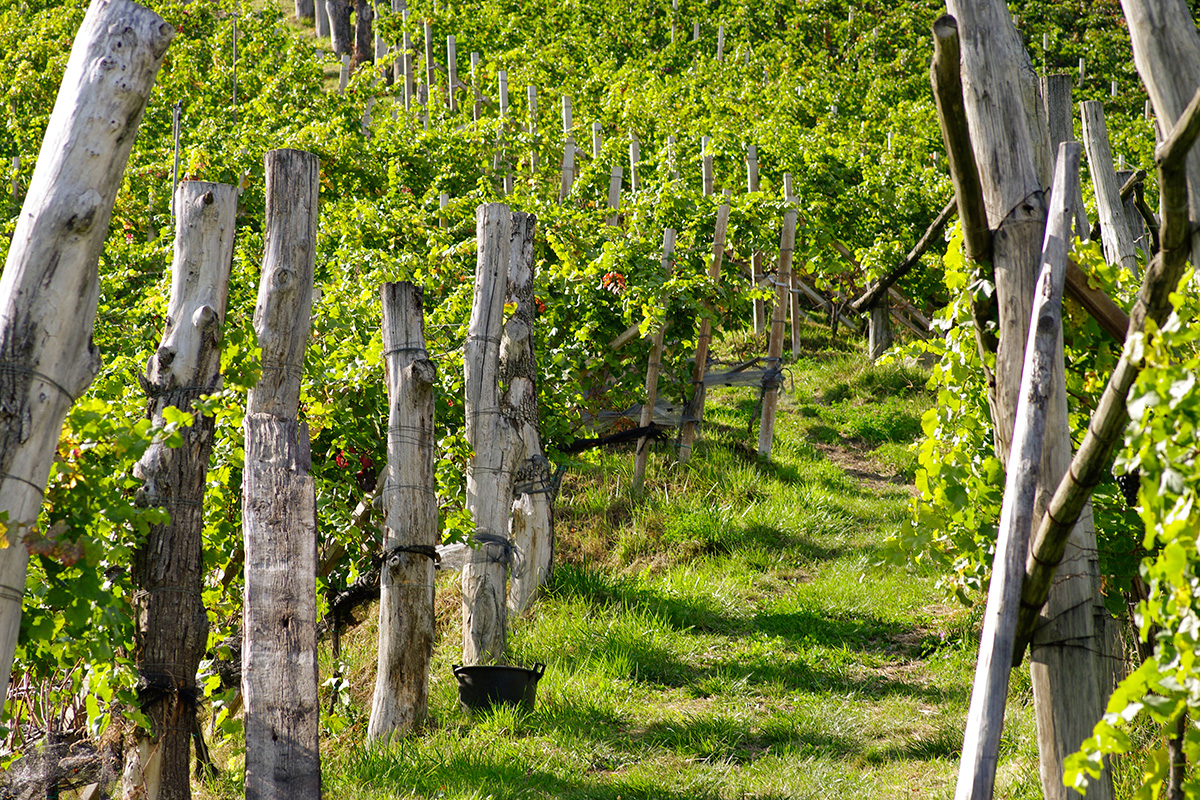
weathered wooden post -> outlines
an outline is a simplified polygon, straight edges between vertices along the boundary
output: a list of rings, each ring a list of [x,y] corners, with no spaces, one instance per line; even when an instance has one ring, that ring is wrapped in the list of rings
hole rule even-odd
[[[718,31],[716,57],[716,61],[720,62],[723,60],[725,40],[724,24],[721,22],[718,27]]]
[[[101,363],[91,339],[98,298],[97,262],[104,246],[113,205],[143,111],[174,29],[156,14],[128,0],[95,1],[91,5],[75,38],[0,278],[0,512],[8,514],[0,554],[0,700],[6,696],[19,630],[28,556],[22,540],[36,522],[65,416],[74,400],[90,385]]]
[[[559,197],[559,204],[563,203],[570,194],[573,184],[575,169],[575,143],[573,137],[568,136],[565,142],[562,160]]]
[[[515,305],[515,311],[505,322],[501,346],[501,381],[507,385],[502,404],[513,428],[520,465],[517,469],[509,532],[513,544],[520,556],[512,571],[507,601],[509,613],[521,614],[551,573],[554,545],[552,516],[554,496],[550,466],[543,449],[538,420],[537,381],[534,327],[536,316],[536,301],[534,295],[535,261],[533,248],[536,216],[516,212],[512,216],[512,231],[506,301]]]
[[[1074,141],[1073,118],[1072,80],[1070,75],[1065,73],[1052,74],[1041,77],[1041,91],[1050,137],[1049,145],[1057,153],[1059,143]],[[1090,227],[1079,181],[1074,181],[1075,195],[1072,201],[1075,214],[1074,233],[1086,241],[1090,234]]]
[[[376,24],[372,26],[374,47],[373,48],[373,63],[379,65],[383,64],[388,51],[388,47],[379,29],[379,25]],[[380,17],[378,0],[372,0],[372,20],[377,23]],[[381,72],[386,76],[386,66]]]
[[[620,199],[623,174],[623,168],[618,164],[613,164],[611,169],[607,200],[607,206],[612,212],[606,220],[607,224],[614,227],[619,226],[619,217],[618,213],[620,205]]]
[[[310,326],[318,211],[319,161],[315,155],[295,150],[276,150],[266,153],[266,239],[254,324],[261,350],[262,376],[249,394],[244,422],[243,521],[245,560],[242,688],[245,704],[245,789],[247,800],[285,800],[320,796],[320,775],[316,645],[316,603],[317,541],[314,488],[307,426],[297,420],[304,357]]]
[[[799,302],[799,296],[802,291],[800,279],[793,258],[793,264],[790,274],[788,297],[788,314],[790,322],[790,336],[791,350],[793,357],[798,357],[800,353],[800,324],[801,314]],[[840,319],[839,313],[831,301],[831,317],[835,320]]]
[[[760,190],[758,157],[756,145],[750,144],[747,149],[746,159],[747,171],[747,190],[751,193],[756,193]],[[753,301],[753,323],[755,335],[760,335],[764,332],[766,323],[766,308],[764,299],[758,298]],[[762,268],[762,254],[756,251],[751,256],[752,289],[757,290],[764,279]]]
[[[513,190],[514,178],[507,161],[504,136],[508,121],[508,87],[506,70],[498,70],[498,86],[500,121],[498,132],[498,144],[496,156],[496,167],[498,171],[503,166],[504,172],[502,188],[505,195],[511,194]]]
[[[1028,58],[1006,6],[998,0],[950,0],[948,7],[959,22],[945,26],[942,19],[934,26],[961,43],[963,97],[976,163],[990,166],[979,172],[988,225],[993,231],[991,261],[995,274],[998,320],[993,423],[998,457],[1007,461],[1015,418],[1033,289],[1045,229],[1046,205],[1043,191],[1048,182],[1048,133],[1039,124],[1040,113]],[[1095,535],[1089,514],[1073,531],[1073,559],[1046,607],[1031,670],[1039,735],[1040,776],[1047,799],[1058,800],[1067,796],[1062,781],[1062,760],[1088,736],[1103,710],[1096,655],[1103,647],[1093,628],[1098,603]],[[1067,422],[1065,385],[1060,373],[1054,380],[1041,468],[1041,487],[1055,487],[1070,464],[1071,446]],[[1106,779],[1107,789],[1092,787],[1101,800],[1112,797],[1111,781]]]
[[[451,114],[458,113],[457,88],[458,82],[456,40],[455,35],[448,35],[447,40],[447,75],[448,109]]]
[[[479,82],[478,72],[478,68],[480,61],[480,56],[478,52],[472,52],[470,55],[470,69],[472,85],[473,103],[473,120],[478,122],[481,117],[482,109],[482,95]]]
[[[348,53],[342,55],[340,59],[340,65],[338,91],[338,95],[344,95],[348,85],[351,71],[351,57]]]
[[[426,17],[423,27],[423,44],[425,67],[425,101],[427,114],[431,114],[434,105],[436,68],[434,63],[432,21]]]
[[[1125,217],[1123,204],[1120,198],[1120,188],[1113,165],[1102,103],[1098,101],[1084,101],[1080,105],[1084,143],[1093,184],[1098,215],[1101,223],[1101,239],[1106,260],[1111,264],[1118,265],[1127,269],[1136,276],[1138,271],[1132,238]]]
[[[369,0],[354,0],[354,31],[353,66],[356,68],[365,63],[371,63],[374,57],[373,16],[373,7]]]
[[[315,8],[313,0],[295,0],[294,6],[295,16],[298,21],[312,20],[315,15]]]
[[[639,188],[638,171],[638,166],[640,159],[640,144],[636,133],[632,132],[630,134],[629,156],[630,162],[630,192],[636,194]]]
[[[330,36],[330,22],[327,9],[324,0],[315,0],[314,5],[314,32],[318,39],[324,40]]]
[[[326,4],[326,9],[330,27],[330,38],[332,51],[338,56],[351,53],[353,46],[353,33],[350,22],[351,7],[348,0],[323,0]]]
[[[1129,180],[1135,181],[1133,191],[1128,193],[1122,190],[1121,195],[1123,203],[1123,215],[1134,249],[1141,252],[1143,261],[1148,264],[1153,253],[1148,231],[1144,220],[1138,208],[1138,195],[1144,192],[1144,188],[1140,182],[1144,177],[1144,171],[1141,179],[1137,178],[1138,172],[1133,170],[1120,170],[1115,173],[1117,182],[1123,190]],[[1135,270],[1132,275],[1136,279],[1140,279],[1140,274]]]
[[[889,298],[885,295],[870,307],[868,345],[868,352],[869,360],[873,363],[879,359],[892,344],[894,340],[890,323],[890,317]]]
[[[134,475],[145,483],[136,496],[138,504],[167,509],[170,522],[151,526],[143,544],[135,551],[131,573],[134,583],[135,651],[140,691],[147,700],[141,709],[153,723],[150,732],[137,728],[125,754],[124,796],[190,797],[190,738],[196,715],[196,672],[207,647],[208,620],[201,596],[203,585],[203,500],[214,427],[214,418],[201,416],[189,428],[180,429],[184,444],[176,449],[153,443],[134,467]],[[177,188],[178,226],[174,245],[167,329],[140,382],[149,397],[153,424],[164,425],[164,410],[171,406],[188,412],[194,399],[220,389],[220,349],[234,239],[237,190],[232,185],[187,181]]]
[[[385,372],[389,400],[387,476],[383,490],[385,521],[384,561],[380,578],[381,594],[377,676],[367,737],[369,741],[386,741],[415,727],[426,717],[428,706],[429,666],[434,638],[434,572],[439,538],[435,472],[434,395],[436,368],[425,350],[423,291],[409,282],[383,284],[380,288]]]
[[[401,9],[402,25],[402,50],[401,59],[403,67],[404,87],[404,107],[406,111],[411,111],[415,99],[414,84],[414,66],[411,36],[409,29],[409,23],[410,11],[406,6]]]
[[[707,136],[703,136],[701,140],[702,164],[702,191],[704,196],[711,196],[714,191],[713,157],[711,151],[711,139]]]
[[[1038,278],[1029,326],[1013,440],[1006,471],[1006,483],[980,645],[957,782],[956,800],[991,800],[998,761],[1027,546],[1034,517],[1045,428],[1056,369],[1055,362],[1062,359],[1061,304],[1074,215],[1072,182],[1077,182],[1081,146],[1071,141],[1060,144]]]
[[[664,348],[664,338],[666,325],[665,320],[656,329],[652,337],[651,351],[647,368],[645,387],[646,400],[641,410],[639,425],[643,428],[649,427],[653,421],[654,407],[657,400],[658,380]],[[640,494],[643,488],[651,438],[644,435],[638,438],[632,487],[633,494]],[[669,275],[673,268],[674,250],[676,238],[676,230],[667,228],[664,232],[661,266],[664,273]]]
[[[494,663],[504,660],[506,641],[506,574],[514,552],[508,535],[513,496],[513,474],[520,457],[512,423],[502,408],[499,386],[500,370],[500,349],[513,227],[512,215],[507,205],[492,203],[477,207],[477,262],[472,310],[464,353],[466,438],[475,452],[467,476],[467,506],[474,516],[473,551],[463,570],[463,659],[465,664]]]
[[[797,213],[794,205],[795,199],[792,192],[792,178],[789,172],[784,174],[785,199],[788,207],[785,213],[782,226],[779,259],[775,278],[776,296],[768,345],[767,368],[777,370],[781,368],[784,336],[785,317],[790,290],[791,266],[794,248]],[[769,458],[771,453],[779,389],[779,385],[769,386],[764,382],[758,449],[759,458]]]
[[[684,413],[680,439],[679,464],[686,464],[690,459],[693,444],[698,437],[703,418],[706,395],[705,378],[712,335],[712,320],[706,316],[700,322],[693,372],[693,393]],[[731,190],[725,189],[722,203],[719,207],[715,226],[712,253],[708,270],[708,277],[715,285],[719,284],[729,217]]]
[[[537,119],[538,115],[537,106],[537,87],[530,84],[527,88],[530,142],[530,171],[531,177],[536,178],[538,165],[537,150],[538,130]]]

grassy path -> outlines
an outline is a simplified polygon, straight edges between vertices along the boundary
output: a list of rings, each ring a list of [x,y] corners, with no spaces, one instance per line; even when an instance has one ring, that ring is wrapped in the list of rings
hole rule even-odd
[[[717,392],[704,441],[687,471],[674,467],[667,452],[655,453],[646,496],[635,504],[627,498],[632,457],[625,451],[599,455],[568,473],[557,516],[560,566],[550,591],[516,624],[511,646],[515,664],[547,663],[533,714],[501,710],[474,718],[459,710],[450,665],[458,659],[457,587],[451,575],[439,585],[441,636],[435,658],[431,730],[381,751],[363,748],[374,670],[374,624],[360,625],[344,652],[348,701],[339,711],[351,724],[322,743],[328,798],[721,798],[950,797],[974,660],[974,622],[963,609],[945,604],[932,573],[878,564],[884,538],[906,518],[913,458],[904,446],[916,435],[927,398],[920,373],[896,367],[866,368],[857,354],[831,351],[794,367],[771,464],[759,463],[748,446],[755,400],[747,390]],[[1028,678],[1016,672],[997,796],[1040,797]],[[323,676],[337,669],[324,653]]]

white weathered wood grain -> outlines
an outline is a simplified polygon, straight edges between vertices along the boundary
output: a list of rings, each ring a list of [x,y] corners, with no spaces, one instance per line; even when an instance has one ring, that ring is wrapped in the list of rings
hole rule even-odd
[[[254,326],[261,350],[262,375],[249,393],[244,421],[243,520],[245,563],[242,688],[245,704],[245,789],[247,800],[289,800],[320,795],[316,638],[317,535],[308,428],[297,420],[304,356],[310,327],[318,211],[319,161],[315,155],[295,150],[277,150],[266,153],[266,237]]]
[[[1132,238],[1125,217],[1124,206],[1120,198],[1120,187],[1113,164],[1102,104],[1095,100],[1081,102],[1080,107],[1083,135],[1101,228],[1102,245],[1106,260],[1113,265],[1123,267],[1135,275],[1138,271]]]
[[[151,445],[134,467],[134,476],[144,482],[137,495],[138,504],[166,509],[171,521],[150,527],[143,544],[135,551],[131,573],[134,582],[135,658],[141,683],[163,690],[154,703],[142,709],[152,721],[152,730],[137,729],[126,746],[123,793],[128,796],[185,797],[189,795],[190,733],[197,711],[187,698],[196,692],[196,672],[207,646],[208,620],[201,596],[203,580],[203,500],[209,458],[213,442],[214,418],[199,416],[191,427],[181,429],[182,446]],[[234,240],[237,188],[231,185],[191,181],[180,183],[175,199],[178,220],[171,271],[171,289],[164,335],[140,382],[150,399],[153,424],[165,425],[164,411],[168,406],[188,410],[197,397],[220,389],[220,344]]]
[[[112,208],[145,106],[174,29],[156,14],[127,0],[93,0],[76,35],[0,278],[0,512],[7,512],[6,547],[0,549],[0,699],[6,694],[19,629],[28,555],[21,542],[36,521],[64,418],[74,400],[90,385],[99,367],[99,354],[91,341],[99,291],[97,265],[107,234]]]
[[[386,742],[422,723],[428,712],[429,666],[434,639],[434,549],[439,542],[435,468],[434,391],[437,370],[425,351],[423,291],[405,281],[381,285],[383,344],[389,405],[387,478],[384,483],[385,537],[381,584],[376,682],[367,734],[369,740]]]

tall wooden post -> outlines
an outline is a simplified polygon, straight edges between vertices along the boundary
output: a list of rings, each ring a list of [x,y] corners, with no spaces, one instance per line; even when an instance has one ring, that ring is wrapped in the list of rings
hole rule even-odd
[[[455,35],[448,35],[447,40],[447,85],[448,109],[451,114],[458,113],[457,88],[458,81],[456,41]]]
[[[694,365],[692,397],[685,410],[681,431],[679,458],[679,464],[686,464],[690,459],[693,443],[697,439],[703,420],[706,392],[704,381],[712,335],[712,320],[706,316],[700,322]],[[719,285],[730,209],[731,190],[725,189],[723,201],[718,209],[713,242],[712,253],[708,270],[708,277],[715,285]]]
[[[707,136],[702,136],[702,191],[704,196],[712,196],[714,189],[713,158],[711,152],[711,139]]]
[[[1071,182],[1077,182],[1081,145],[1068,141],[1060,146],[1038,282],[1030,322],[1013,441],[1006,472],[1006,485],[988,596],[956,790],[956,800],[991,800],[998,761],[1027,546],[1032,526],[1046,423],[1057,361],[1062,358],[1061,304],[1074,210]]]
[[[598,162],[601,156],[602,146],[602,125],[598,122],[593,122],[592,127],[592,157],[594,162]]]
[[[191,427],[180,430],[184,445],[175,449],[157,443],[150,446],[135,466],[134,475],[145,483],[136,497],[140,504],[167,509],[170,522],[152,526],[144,542],[135,552],[131,574],[137,589],[133,599],[137,673],[149,702],[141,708],[152,721],[151,731],[137,730],[126,751],[124,796],[189,797],[190,731],[195,722],[196,672],[207,646],[208,620],[201,596],[203,585],[203,500],[214,427],[213,417],[200,416]],[[157,426],[165,423],[164,412],[169,406],[187,410],[200,395],[220,390],[220,339],[225,312],[234,235],[237,189],[230,185],[190,181],[181,183],[175,195],[179,219],[174,248],[167,328],[141,382],[151,402],[151,418]]]
[[[330,22],[326,5],[324,0],[315,0],[314,5],[314,31],[317,38],[323,40],[330,36]]]
[[[1041,115],[1029,60],[1006,6],[998,0],[949,1],[961,35],[963,97],[976,164],[989,166],[979,172],[988,225],[993,230],[992,253],[999,318],[995,376],[994,429],[998,457],[1007,461],[1011,443],[1030,313],[1047,212],[1043,189],[1048,183],[1048,132],[1039,123]],[[1049,601],[1031,663],[1043,790],[1048,800],[1061,800],[1068,795],[1062,781],[1062,760],[1088,736],[1103,710],[1095,653],[1104,651],[1094,629],[1098,588],[1095,539],[1090,510],[1074,529],[1071,564]],[[1054,378],[1041,465],[1041,487],[1052,491],[1070,464],[1071,453],[1064,379],[1060,371]],[[1112,797],[1111,781],[1105,779],[1106,789],[1092,787],[1101,800]],[[1040,517],[1050,492],[1042,491],[1034,514]]]
[[[1073,109],[1072,88],[1073,80],[1069,74],[1061,73],[1041,77],[1041,91],[1050,138],[1049,143],[1052,149],[1057,153],[1059,143],[1075,141],[1073,129]],[[1074,234],[1086,241],[1090,235],[1090,225],[1083,199],[1079,181],[1074,181],[1075,196],[1072,200],[1075,215]]]
[[[775,277],[776,291],[768,349],[767,365],[769,369],[780,369],[782,365],[782,354],[785,329],[785,317],[790,287],[791,269],[794,248],[797,212],[794,206],[795,199],[792,193],[792,179],[790,173],[785,173],[784,180],[787,209],[784,215],[777,272]],[[772,450],[774,426],[778,402],[779,387],[764,385],[758,447],[759,458],[769,458]]]
[[[651,351],[646,374],[645,391],[646,399],[641,411],[639,426],[645,428],[653,422],[654,407],[657,400],[657,389],[662,357],[664,349],[665,321],[657,327],[652,337]],[[636,495],[642,491],[649,453],[650,439],[647,435],[638,439],[636,451],[632,490]],[[664,274],[669,275],[672,269],[676,236],[675,229],[665,229],[664,234],[661,265]]]
[[[22,539],[35,525],[65,416],[74,400],[90,385],[101,363],[91,339],[99,290],[97,266],[107,233],[112,209],[141,117],[174,28],[154,13],[128,0],[97,1],[90,6],[75,38],[0,278],[0,512],[7,514],[0,554],[0,700],[6,696],[19,631],[28,557]]]
[[[573,137],[569,136],[565,140],[561,169],[559,199],[561,205],[570,194],[573,185],[575,170],[575,143]]]
[[[415,97],[414,86],[414,63],[411,38],[409,30],[409,22],[410,12],[408,8],[404,7],[401,12],[403,29],[402,34],[402,55],[404,78],[404,106],[406,111],[411,111]]]
[[[478,52],[472,52],[470,55],[470,68],[472,85],[473,101],[473,120],[478,122],[481,117],[482,109],[482,95],[479,83],[478,69],[480,61],[480,56]]]
[[[752,143],[747,149],[746,159],[747,171],[747,190],[751,193],[758,192],[760,188],[757,149]],[[766,308],[764,299],[758,298],[753,301],[753,323],[755,335],[760,335],[765,331],[766,323]],[[752,252],[751,261],[752,289],[756,290],[764,279],[761,252]]]
[[[331,47],[336,55],[350,54],[353,49],[354,36],[350,21],[351,9],[349,0],[324,0],[330,25],[330,35]]]
[[[501,407],[500,386],[500,348],[513,228],[511,212],[506,205],[492,203],[477,207],[477,262],[472,310],[464,352],[466,437],[475,452],[467,476],[467,506],[474,518],[473,551],[463,570],[463,660],[465,664],[494,663],[504,660],[506,641],[506,575],[514,550],[508,534],[513,495],[513,474],[521,456],[512,423]]]
[[[515,312],[505,321],[501,347],[501,380],[507,387],[501,403],[513,427],[520,465],[516,473],[509,535],[520,557],[512,570],[507,602],[510,614],[521,614],[551,573],[554,547],[552,514],[554,498],[549,462],[543,450],[538,417],[536,361],[534,327],[536,319],[534,237],[537,217],[524,213],[513,213],[506,302],[515,304]]]
[[[537,86],[529,85],[527,89],[529,120],[530,148],[530,176],[536,178],[538,165],[537,153],[538,129],[537,119],[538,115],[537,98]]]
[[[890,317],[889,298],[885,295],[870,307],[868,346],[868,352],[869,360],[873,363],[878,360],[894,341],[890,323]]]
[[[429,666],[434,638],[434,580],[438,524],[435,472],[434,387],[437,372],[425,349],[423,291],[409,282],[387,283],[380,287],[385,373],[389,400],[387,476],[384,486],[385,537],[381,587],[377,676],[367,737],[371,741],[385,741],[411,729],[425,718],[428,708]]]
[[[619,216],[618,212],[620,205],[620,201],[623,173],[623,168],[618,164],[613,164],[611,169],[609,186],[607,200],[607,205],[611,212],[606,221],[608,225],[615,227],[619,225]]]
[[[402,93],[404,76],[406,71],[405,58],[405,53],[407,49],[407,42],[402,32],[401,42],[394,45],[398,51],[393,62],[393,84],[397,87],[397,91]],[[407,22],[407,0],[391,0],[392,13],[401,15],[402,26],[406,28]],[[318,15],[318,32],[321,19]],[[323,0],[317,0],[319,6]]]
[[[640,144],[636,133],[631,132],[630,137],[629,153],[630,165],[630,191],[635,194],[639,191],[638,166],[640,159]]]
[[[249,394],[244,422],[243,519],[245,570],[242,689],[245,702],[245,791],[247,800],[285,800],[320,796],[320,775],[316,645],[317,534],[308,427],[297,420],[304,357],[310,326],[318,211],[319,161],[315,155],[295,150],[276,150],[266,153],[266,240],[254,324],[262,354],[262,377]]]
[[[424,39],[423,43],[425,67],[425,102],[427,115],[431,114],[433,109],[435,93],[435,79],[436,69],[434,65],[432,21],[426,18],[423,27],[423,33]]]
[[[1098,101],[1084,101],[1080,105],[1084,143],[1095,193],[1096,206],[1101,225],[1101,239],[1106,260],[1110,264],[1120,265],[1136,276],[1138,271],[1132,237],[1125,219],[1124,207],[1120,197],[1120,187],[1113,164],[1102,104]]]

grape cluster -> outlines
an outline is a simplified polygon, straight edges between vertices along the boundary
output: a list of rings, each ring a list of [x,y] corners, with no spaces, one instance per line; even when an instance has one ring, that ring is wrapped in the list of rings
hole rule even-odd
[[[1133,508],[1137,505],[1138,493],[1140,482],[1140,469],[1135,469],[1130,472],[1116,476],[1116,480],[1129,508]]]

